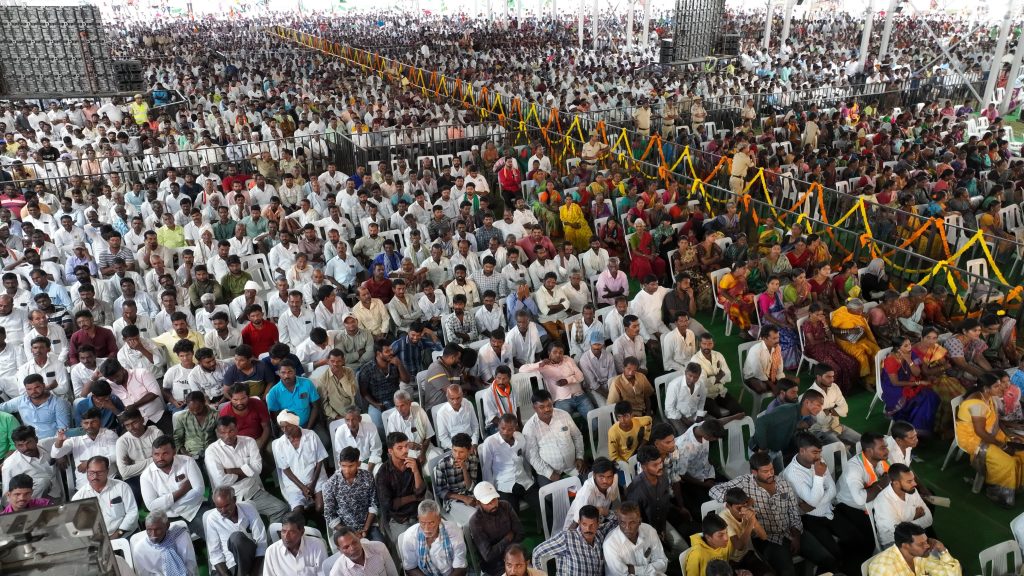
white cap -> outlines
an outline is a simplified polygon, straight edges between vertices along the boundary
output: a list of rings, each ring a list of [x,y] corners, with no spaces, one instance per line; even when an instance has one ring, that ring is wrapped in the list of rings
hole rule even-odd
[[[246,282],[244,286],[244,290],[254,290],[259,291],[261,288],[259,284],[256,282],[251,280]]]
[[[480,482],[475,487],[473,491],[473,495],[476,500],[483,504],[487,504],[500,497],[499,494],[495,487],[490,482]]]

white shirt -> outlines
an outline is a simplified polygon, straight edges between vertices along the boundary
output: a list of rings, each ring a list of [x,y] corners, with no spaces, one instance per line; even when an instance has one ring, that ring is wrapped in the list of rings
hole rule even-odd
[[[769,381],[769,376],[768,371],[770,367],[771,357],[771,353],[763,340],[759,340],[749,351],[742,369],[742,374],[744,379],[755,379],[763,381]],[[775,381],[784,378],[783,363],[779,362],[775,376]]]
[[[302,482],[308,484],[311,480],[317,464],[328,458],[328,453],[315,433],[303,428],[298,448],[295,447],[287,436],[283,435],[272,442],[272,450],[277,468],[282,472],[282,494],[293,508],[305,498],[297,486],[282,471],[288,469]],[[327,472],[321,468],[315,487],[317,492],[321,491],[327,479]]]
[[[16,378],[19,382],[23,382],[25,377],[32,374],[36,374],[42,377],[48,387],[51,381],[57,382],[56,388],[52,388],[50,392],[67,399],[71,392],[69,376],[63,361],[59,359],[58,355],[51,352],[47,357],[46,362],[40,367],[30,355],[26,356],[27,360],[17,371]]]
[[[599,509],[606,509],[610,511],[613,505],[620,501],[620,496],[618,486],[618,482],[613,482],[605,494],[598,489],[592,475],[577,492],[576,497],[573,501],[566,516],[563,530],[568,530],[570,525],[575,522],[578,522],[580,509],[586,505],[592,505]]]
[[[668,333],[670,329],[662,322],[662,307],[665,296],[670,290],[665,287],[659,286],[653,295],[641,289],[632,300],[629,307],[630,311],[637,316],[646,333],[651,335]]]
[[[633,574],[639,576],[650,576],[663,575],[667,570],[668,562],[656,530],[648,524],[641,524],[636,543],[630,542],[619,528],[612,530],[604,540],[605,576],[626,576],[630,575],[629,564],[635,568]]]
[[[130,541],[136,576],[164,576],[165,574],[162,551],[150,543],[147,533],[143,531],[132,536]],[[189,576],[197,576],[198,570],[195,553],[188,530],[182,530],[174,542],[174,546],[184,563]]]
[[[528,454],[529,462],[538,475],[550,477],[553,472],[576,473],[575,462],[577,458],[582,459],[584,453],[583,436],[569,414],[562,410],[554,408],[550,423],[546,424],[535,414],[526,423],[523,430],[528,442]]]
[[[421,294],[416,303],[422,312],[424,318],[428,320],[434,317],[443,317],[450,312],[447,298],[441,289],[435,289],[433,302],[427,298],[426,294]]]
[[[834,502],[837,492],[837,488],[831,474],[827,469],[821,477],[816,474],[813,467],[805,467],[794,458],[785,469],[783,475],[792,487],[798,498],[803,502],[815,508],[809,512],[803,512],[812,516],[832,519]]]
[[[888,461],[890,465],[900,463],[911,467],[912,461],[912,454],[913,448],[908,447],[905,452],[898,446],[896,439],[891,436],[885,436],[885,441],[889,451],[889,456]]]
[[[442,524],[448,535],[452,551],[451,557],[447,552],[440,533],[431,545],[428,552],[435,570],[440,573],[449,574],[454,568],[467,568],[466,549],[463,532],[456,523],[448,520],[442,520]],[[420,531],[419,523],[412,526],[400,535],[398,548],[402,559],[403,568],[407,571],[417,568],[419,563],[417,536]]]
[[[96,492],[87,482],[72,496],[72,501],[94,498],[98,499],[108,534],[120,529],[127,535],[136,532],[139,527],[139,522],[137,504],[131,489],[127,483],[108,477],[106,485],[100,492]]]
[[[699,377],[691,390],[687,383],[685,373],[672,380],[666,385],[665,413],[667,418],[676,420],[684,418],[691,421],[696,420],[697,412],[703,410],[707,396],[706,384],[703,374]]]
[[[141,437],[136,437],[127,431],[118,438],[116,450],[120,474],[125,479],[141,475],[151,461],[152,444],[155,439],[164,433],[154,426],[148,426]],[[129,458],[134,462],[125,465],[125,458]]]
[[[841,503],[856,509],[864,509],[867,501],[867,474],[861,459],[861,454],[857,454],[847,461],[843,469],[843,473],[838,482],[837,502]],[[884,472],[880,462],[875,468],[877,477],[881,477]]]
[[[523,363],[531,363],[535,361],[535,357],[542,349],[542,345],[538,329],[536,323],[531,321],[525,335],[521,332],[518,326],[512,327],[506,335],[506,344],[512,352],[513,357]]]
[[[424,444],[435,434],[425,411],[414,401],[410,407],[410,414],[408,419],[403,418],[400,412],[396,409],[390,414],[384,423],[386,433],[401,432],[407,436],[410,442]],[[419,450],[409,450],[409,456],[414,458],[419,456]]]
[[[680,333],[677,327],[662,335],[661,339],[664,367],[666,371],[683,371],[690,360],[698,349],[697,341],[695,335],[692,330],[687,329],[685,335]]]
[[[590,276],[597,275],[606,269],[609,255],[606,249],[600,248],[596,254],[593,250],[588,250],[580,255],[580,260],[584,273],[585,279],[589,279]]]
[[[26,361],[22,348],[8,340],[4,348],[0,353],[0,392],[2,392],[11,398],[21,395],[24,391],[23,380],[17,377],[19,370]]]
[[[3,493],[6,495],[9,489],[9,484],[12,478],[20,474],[28,474],[33,480],[33,498],[40,498],[44,497],[59,498],[61,493],[60,483],[57,477],[57,468],[50,464],[50,455],[40,449],[38,458],[27,456],[18,451],[13,452],[3,461],[2,470]]]
[[[50,456],[56,460],[71,453],[73,461],[71,465],[75,467],[76,486],[87,486],[88,482],[86,474],[77,470],[77,466],[95,456],[106,456],[109,461],[109,477],[117,476],[116,444],[118,439],[117,434],[112,430],[101,427],[95,439],[91,439],[87,434],[66,439],[61,448],[57,448],[56,443],[52,446]]]
[[[237,522],[233,522],[215,510],[211,510],[204,515],[205,540],[208,547],[209,564],[213,567],[224,562],[230,572],[236,565],[234,555],[229,552],[228,540],[234,532],[239,532],[251,538],[256,545],[256,557],[264,556],[267,550],[268,542],[266,529],[255,506],[247,502],[237,502]]]
[[[384,543],[370,541],[363,538],[360,542],[364,552],[364,562],[361,566],[354,563],[344,555],[340,554],[338,559],[328,576],[398,576],[398,572],[390,553]]]
[[[143,472],[140,481],[144,503],[149,511],[164,510],[169,517],[181,517],[190,522],[198,512],[204,500],[205,483],[198,465],[192,457],[179,454],[174,457],[169,473],[160,470],[152,461]],[[192,488],[175,502],[172,495],[187,478]]]
[[[308,336],[314,325],[315,320],[313,312],[303,305],[298,316],[293,313],[290,308],[280,315],[277,322],[280,342],[290,345],[294,348]]]
[[[451,449],[451,440],[454,435],[461,433],[465,433],[471,436],[473,445],[479,444],[479,422],[474,407],[470,401],[463,399],[458,413],[453,409],[450,403],[445,403],[438,411],[436,415],[437,437],[438,443],[441,448],[446,450]]]
[[[912,494],[906,492],[901,500],[891,484],[882,490],[872,503],[875,524],[880,545],[883,549],[894,543],[894,527],[901,522],[911,522],[926,529],[933,525],[933,515],[922,498],[919,489]],[[920,518],[915,518],[919,508],[925,511]]]
[[[371,463],[378,466],[382,461],[382,445],[378,431],[371,421],[362,420],[354,437],[346,421],[336,429],[333,439],[333,449],[335,454],[339,454],[343,448],[350,447],[358,448],[360,454],[360,458],[363,463]]]
[[[500,434],[494,434],[485,439],[479,450],[481,454],[480,464],[481,468],[481,474],[484,480],[491,483],[501,492],[511,493],[516,483],[528,490],[534,483],[532,476],[525,466],[528,452],[526,437],[518,431],[514,433],[513,444],[508,444]]]
[[[218,440],[207,447],[205,451],[204,463],[213,486],[231,486],[236,496],[239,501],[247,500],[263,488],[260,477],[263,462],[256,440],[248,436],[237,435],[237,440],[234,447],[229,446],[222,440]],[[239,468],[247,477],[239,478],[236,474],[224,472],[230,468]]]
[[[264,563],[264,576],[322,576],[321,567],[329,555],[322,540],[318,538],[304,535],[297,551],[294,555],[286,549],[283,540],[279,540],[266,548]]]

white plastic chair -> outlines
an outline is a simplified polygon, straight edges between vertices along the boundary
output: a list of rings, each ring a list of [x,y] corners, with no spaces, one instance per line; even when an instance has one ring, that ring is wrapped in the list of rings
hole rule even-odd
[[[749,472],[748,457],[748,450],[749,442],[754,433],[754,421],[749,415],[741,419],[733,420],[724,425],[726,438],[717,440],[717,446],[721,468],[726,477],[730,479],[737,477]]]
[[[843,466],[849,458],[845,444],[839,441],[829,444],[822,447],[821,457],[827,465],[828,470],[834,481],[838,481],[843,471]]]
[[[715,305],[712,316],[711,323],[713,323],[718,310],[721,310],[726,320],[726,336],[730,335],[731,331],[731,321],[728,316],[724,307],[719,301],[717,293],[719,283],[724,276],[730,272],[730,268],[722,268],[708,273],[709,279],[711,281],[714,301]]]
[[[654,380],[654,385],[656,396],[658,414],[663,421],[667,420],[666,414],[667,388],[669,383],[675,379],[685,375],[683,372],[676,371],[661,375]]]
[[[875,407],[875,406],[882,401],[883,390],[882,385],[882,363],[893,348],[890,347],[878,350],[874,358],[875,382],[875,392],[865,416],[866,421]]]
[[[1020,514],[1010,522],[1010,529],[1014,536],[1015,540],[1023,550],[1024,546],[1021,545],[1024,540],[1024,514]]]
[[[955,453],[958,461],[966,453],[959,446],[956,434],[957,427],[954,424],[954,438],[950,445],[943,463],[941,470],[945,470]],[[954,422],[956,420],[959,407],[962,402],[962,397],[958,396],[951,399],[951,405]]]
[[[1021,547],[1013,540],[1007,540],[981,551],[978,558],[981,569],[981,576],[1000,576],[1008,574],[1016,574],[1021,566]],[[1007,561],[1010,555],[1014,564],[1010,565]]]
[[[709,513],[713,512],[718,513],[725,509],[725,503],[713,499],[706,502],[701,505],[701,518],[706,517]]]
[[[587,415],[587,434],[590,441],[591,451],[593,457],[604,456],[609,457],[608,440],[608,435],[610,428],[615,423],[614,410],[614,405],[608,405],[591,410]]]
[[[326,558],[322,566],[322,572],[323,576],[330,576],[333,567],[340,558],[342,553],[338,552]]]
[[[679,556],[679,560],[680,568],[683,572],[684,576],[688,576],[685,573],[685,568],[687,559],[692,550],[692,547],[683,551]]]
[[[487,394],[491,391],[490,388],[485,388],[476,392],[474,398],[474,402],[478,418],[481,437],[485,436],[484,432],[485,428],[484,400]]]
[[[276,522],[269,525],[267,529],[268,540],[268,544],[273,543],[280,539],[280,533],[282,529],[282,523]],[[309,526],[304,526],[304,535],[314,537],[324,540],[322,533],[317,528]]]
[[[874,510],[874,502],[867,502],[865,506],[865,510],[868,516],[869,522],[873,536],[874,548],[874,553],[880,552],[882,548],[882,543],[880,542],[878,528],[875,517]]]
[[[561,531],[571,503],[569,492],[576,492],[582,487],[578,476],[572,476],[567,478],[554,482],[540,488],[538,494],[542,518],[542,522],[545,540]],[[549,496],[552,503],[550,517],[546,503]]]
[[[802,330],[802,325],[806,322],[808,317],[804,317],[797,319],[796,328],[798,334],[801,352],[801,356],[796,373],[796,377],[800,374],[803,364],[806,362],[811,370],[819,362],[807,356],[805,352],[806,347],[805,344],[805,339]]]
[[[519,412],[520,420],[524,425],[534,414],[532,399],[533,392],[542,388],[543,384],[540,378],[537,374],[522,373],[517,373],[512,376],[510,384],[514,393],[516,405]]]
[[[134,568],[134,561],[132,551],[128,538],[119,538],[115,539],[111,539],[110,544],[114,554],[121,556],[133,570]]]
[[[742,402],[745,393],[749,392],[752,396],[752,408],[750,414],[754,416],[758,415],[761,411],[761,407],[765,400],[770,400],[773,396],[770,391],[759,393],[746,384],[743,374],[743,368],[747,355],[752,347],[756,345],[759,341],[744,342],[738,346],[738,351],[741,385],[741,389],[738,402]]]

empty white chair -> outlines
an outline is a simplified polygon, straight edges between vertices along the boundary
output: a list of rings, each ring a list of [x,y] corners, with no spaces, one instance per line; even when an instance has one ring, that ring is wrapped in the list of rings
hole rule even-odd
[[[130,567],[134,569],[134,562],[129,540],[125,538],[110,539],[111,547],[114,553],[122,557]]]
[[[833,479],[837,482],[843,471],[843,466],[848,459],[846,445],[838,441],[822,447],[821,457],[825,462]]]
[[[729,318],[723,305],[719,302],[717,294],[718,286],[724,276],[730,272],[730,268],[722,268],[717,270],[713,271],[708,274],[712,287],[713,296],[715,305],[711,321],[713,324],[715,316],[719,310],[721,310],[726,320],[726,335],[731,334],[731,321]]]
[[[721,468],[726,476],[731,479],[749,472],[748,459],[748,450],[749,442],[754,433],[754,421],[749,415],[741,419],[731,421],[725,424],[726,438],[717,440],[717,445]]]
[[[987,548],[979,553],[979,563],[981,567],[981,576],[1002,576],[1008,574],[1016,574],[1021,566],[1021,549],[1015,540],[1008,540]],[[1012,555],[1012,565],[1008,560]]]
[[[810,369],[817,365],[819,362],[809,357],[804,353],[805,348],[805,340],[802,331],[802,327],[808,317],[797,318],[796,329],[798,333],[799,340],[801,351],[801,356],[796,373],[797,377],[800,374],[803,364],[807,363]]]
[[[875,380],[875,392],[864,419],[868,419],[876,404],[882,401],[883,388],[881,383],[882,381],[882,363],[887,355],[891,352],[892,348],[888,347],[878,351],[874,358]]]
[[[608,437],[609,429],[615,423],[614,412],[614,405],[608,405],[591,410],[587,415],[587,435],[590,441],[591,452],[594,457],[602,456],[609,457]]]
[[[538,497],[542,514],[542,523],[545,539],[561,531],[571,504],[570,491],[574,495],[582,487],[578,477],[573,476],[549,484],[540,488],[538,493]],[[546,502],[549,497],[551,501],[550,517]]]

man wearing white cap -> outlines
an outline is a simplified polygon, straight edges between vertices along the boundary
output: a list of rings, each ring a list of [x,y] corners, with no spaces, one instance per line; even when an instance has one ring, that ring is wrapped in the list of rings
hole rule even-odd
[[[490,482],[479,482],[473,491],[478,511],[470,518],[469,529],[473,536],[473,541],[481,557],[482,571],[487,574],[499,574],[503,571],[505,551],[508,547],[522,541],[524,536],[523,528],[516,512],[510,504],[500,498],[497,489]]]
[[[259,304],[261,308],[266,309],[266,304],[262,296],[260,295],[261,287],[259,283],[250,279],[244,284],[243,293],[232,300],[229,305],[230,315],[236,325],[243,325],[246,321],[244,318],[240,320],[252,304]]]
[[[282,494],[295,512],[314,507],[319,514],[323,512],[323,499],[322,492],[327,480],[324,464],[329,455],[318,437],[312,430],[300,428],[298,415],[283,409],[277,416],[277,421],[282,431],[282,436],[272,442],[272,450],[277,468],[280,472],[280,477]]]

